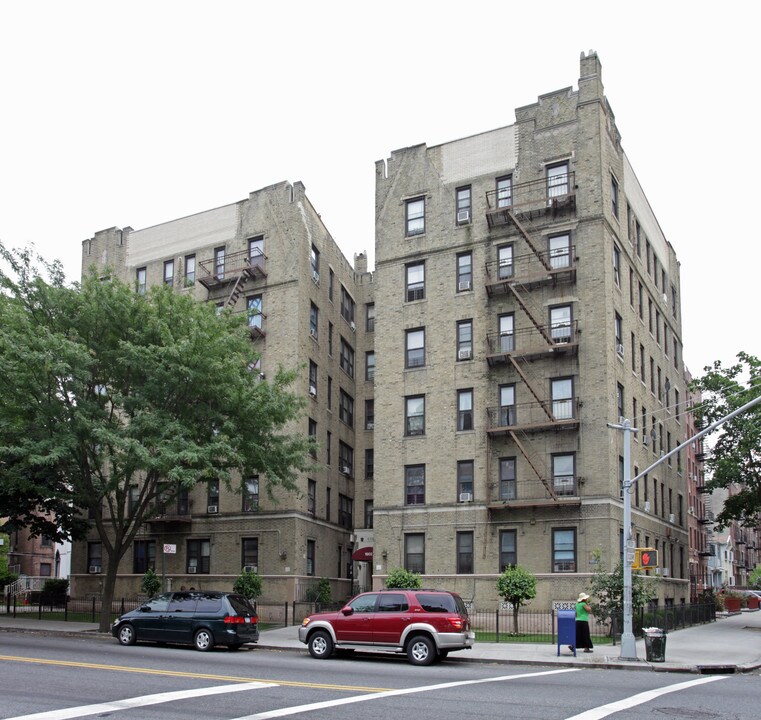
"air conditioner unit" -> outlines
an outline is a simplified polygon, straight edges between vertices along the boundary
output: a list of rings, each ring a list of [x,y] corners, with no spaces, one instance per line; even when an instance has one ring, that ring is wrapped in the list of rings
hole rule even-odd
[[[97,565],[93,565],[89,566],[89,573],[92,574],[96,574],[101,572],[101,566]]]
[[[373,430],[374,428],[374,422],[368,422],[366,425],[366,429],[369,430]]]
[[[690,506],[689,509],[689,514],[691,515],[695,515],[695,510],[694,506]]]
[[[663,303],[666,305],[668,305],[668,297],[666,293],[664,293],[662,297],[663,299]]]
[[[466,493],[460,493],[459,496],[459,502],[472,502],[473,498],[473,497],[472,493],[464,492]]]
[[[350,470],[349,466],[343,465],[340,468],[340,472],[345,475],[350,475]]]
[[[458,284],[458,291],[467,291],[471,289],[471,281],[467,280],[465,281],[460,281]]]
[[[675,523],[676,521],[676,517],[674,513],[670,513],[668,517],[670,523]]]
[[[309,389],[309,393],[311,397],[316,397],[317,395],[317,391],[316,386],[310,384]]]
[[[644,504],[644,511],[646,512],[650,512],[651,508],[651,504],[650,501],[645,501]]]
[[[658,575],[662,575],[663,571],[663,569],[659,567],[655,568],[655,574]]]
[[[472,355],[472,350],[470,349],[461,349],[459,350],[458,351],[458,359],[460,360],[464,360],[471,359]]]
[[[642,442],[643,446],[647,446],[649,444],[649,440],[647,435],[643,435],[642,440]]]
[[[196,574],[197,570],[197,568],[196,566],[192,566],[187,568],[187,572],[190,574]]]
[[[470,221],[470,209],[464,209],[462,210],[458,210],[457,215],[457,223],[465,223]]]
[[[314,270],[312,272],[312,278],[315,284],[319,285],[320,279],[320,275],[318,271]]]
[[[256,565],[246,565],[242,568],[244,572],[252,572],[257,573],[258,571],[258,566]]]
[[[310,336],[315,339],[317,338],[317,330],[314,328],[310,328]]]
[[[350,324],[351,331],[354,332],[356,331],[356,325],[354,321],[351,321]]]
[[[216,505],[208,505],[207,508],[207,513],[212,514],[217,513],[218,511],[218,506]]]
[[[670,572],[668,568],[663,568],[661,571],[661,575],[667,577],[670,575]]]
[[[624,348],[623,344],[617,344],[616,347],[616,351],[619,356],[623,357],[624,355]]]

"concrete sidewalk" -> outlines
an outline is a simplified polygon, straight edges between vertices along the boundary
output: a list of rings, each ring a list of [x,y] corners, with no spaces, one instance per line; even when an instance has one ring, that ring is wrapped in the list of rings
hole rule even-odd
[[[649,670],[667,672],[720,673],[746,672],[761,668],[761,610],[717,618],[717,622],[673,631],[666,636],[665,663],[646,662],[644,640],[636,640],[637,660],[623,660],[619,658],[620,646],[602,645],[590,654],[578,653],[575,658],[565,645],[560,647],[560,656],[556,645],[528,643],[477,643],[473,649],[451,653],[450,658],[454,660],[511,664],[556,665],[569,667]],[[0,630],[48,633],[60,633],[113,640],[111,636],[97,633],[97,624],[91,623],[40,620],[31,615],[13,617],[0,613]],[[296,626],[261,631],[259,647],[307,653],[306,646],[298,641],[298,630]]]

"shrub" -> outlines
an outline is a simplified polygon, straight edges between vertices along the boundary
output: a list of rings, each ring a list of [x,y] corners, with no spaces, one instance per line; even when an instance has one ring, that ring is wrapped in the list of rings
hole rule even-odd
[[[422,579],[420,574],[409,571],[403,568],[397,568],[390,571],[386,579],[385,584],[386,588],[411,589],[421,589],[422,585]]]
[[[51,596],[59,599],[65,597],[69,586],[69,580],[64,578],[52,578],[45,581],[42,591],[42,595]]]
[[[234,583],[233,590],[250,600],[254,600],[262,594],[262,578],[258,573],[251,571],[242,571]]]
[[[305,593],[307,601],[314,602],[322,604],[326,604],[332,602],[332,592],[330,582],[328,578],[323,577],[319,580],[318,584],[307,589],[306,594]]]
[[[142,592],[151,597],[155,595],[161,590],[162,582],[153,569],[154,568],[149,568],[145,573],[142,579],[140,588]]]

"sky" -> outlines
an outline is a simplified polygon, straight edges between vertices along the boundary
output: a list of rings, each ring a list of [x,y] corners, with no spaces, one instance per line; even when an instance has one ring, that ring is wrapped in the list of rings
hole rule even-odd
[[[432,146],[514,123],[515,108],[534,103],[539,95],[578,84],[580,53],[595,50],[602,63],[603,81],[627,154],[663,230],[681,262],[684,361],[694,376],[716,360],[730,365],[741,350],[761,358],[761,323],[755,319],[760,251],[753,222],[753,176],[761,166],[757,128],[759,5],[731,0],[718,4],[640,0],[523,3],[477,0],[461,3],[386,0],[381,3],[289,0],[283,3],[234,0],[63,1],[0,2],[0,240],[8,247],[34,246],[44,258],[62,260],[69,281],[80,280],[81,241],[102,229],[117,226],[138,229],[241,200],[252,191],[281,181],[304,182],[306,193],[347,258],[364,251],[373,265],[375,161],[387,159],[393,150],[422,143]]]

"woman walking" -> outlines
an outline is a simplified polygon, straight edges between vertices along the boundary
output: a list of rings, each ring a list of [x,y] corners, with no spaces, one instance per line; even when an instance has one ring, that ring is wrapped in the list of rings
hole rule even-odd
[[[590,634],[589,625],[589,615],[591,609],[587,602],[590,596],[583,592],[579,594],[575,607],[576,617],[576,648],[584,648],[584,653],[589,653],[593,652],[593,645]]]

